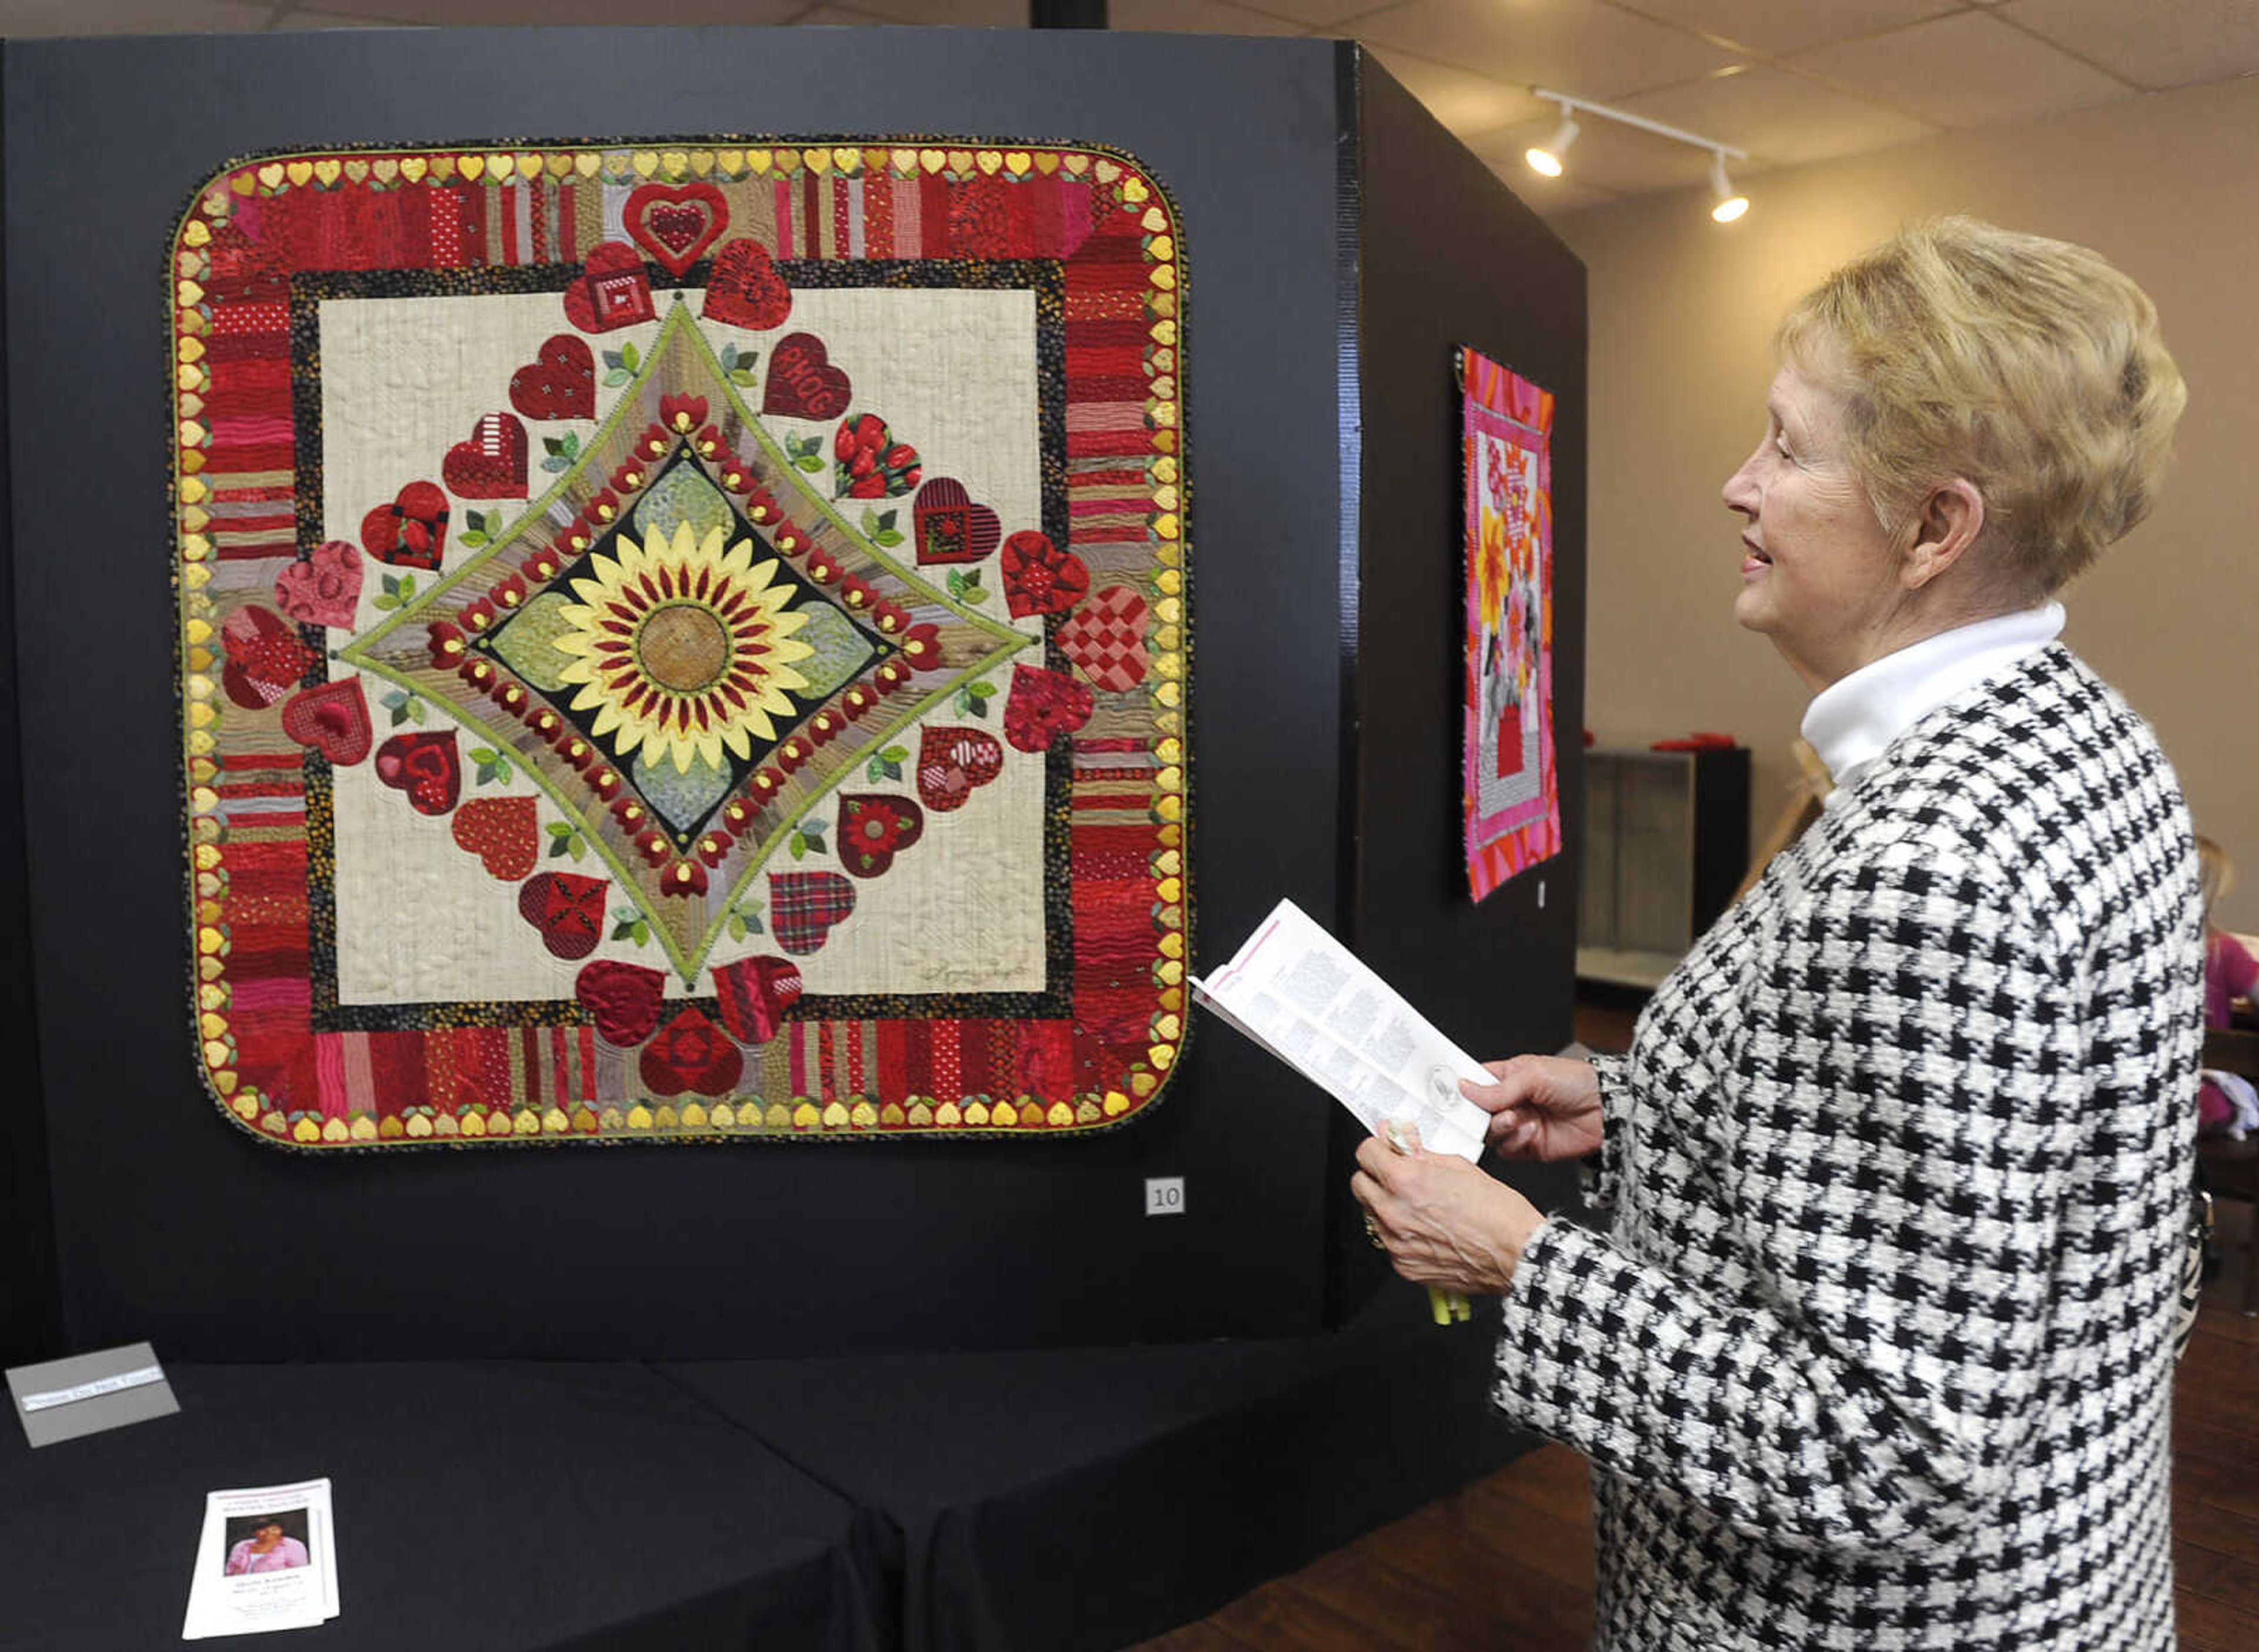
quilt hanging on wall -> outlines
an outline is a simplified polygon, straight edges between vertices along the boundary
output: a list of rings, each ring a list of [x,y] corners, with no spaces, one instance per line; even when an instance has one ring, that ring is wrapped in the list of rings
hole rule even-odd
[[[1466,580],[1464,658],[1463,801],[1464,860],[1473,899],[1479,901],[1513,876],[1560,851],[1561,829],[1552,709],[1552,534],[1550,445],[1555,396],[1469,346],[1460,347],[1457,363],[1463,424],[1462,483]]]
[[[1183,255],[1171,203],[1129,156],[1093,147],[718,139],[651,146],[295,153],[229,166],[193,198],[172,245],[176,581],[197,1048],[212,1097],[246,1129],[307,1149],[583,1138],[1061,1135],[1113,1126],[1153,1104],[1181,1048],[1187,915],[1187,539],[1180,409]]]

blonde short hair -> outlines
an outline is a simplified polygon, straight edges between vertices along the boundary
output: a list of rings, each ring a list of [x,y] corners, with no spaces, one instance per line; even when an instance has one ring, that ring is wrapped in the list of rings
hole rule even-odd
[[[2186,387],[2161,337],[2155,305],[2135,283],[2091,250],[1954,216],[1914,225],[1838,270],[1790,310],[1776,337],[1782,359],[1842,398],[1849,455],[1885,530],[1900,533],[1935,485],[1962,476],[1977,487],[1987,508],[1978,546],[2004,595],[2030,602],[2060,588],[2145,516],[2161,486]]]

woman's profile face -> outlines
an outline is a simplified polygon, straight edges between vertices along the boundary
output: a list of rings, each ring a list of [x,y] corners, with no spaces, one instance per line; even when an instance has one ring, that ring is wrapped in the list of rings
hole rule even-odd
[[[1901,564],[1844,452],[1839,398],[1785,366],[1770,388],[1765,436],[1722,488],[1724,503],[1746,519],[1735,616],[1741,625],[1770,637],[1791,664],[1815,689],[1834,682],[1876,656],[1884,629],[1906,596],[1898,579]]]

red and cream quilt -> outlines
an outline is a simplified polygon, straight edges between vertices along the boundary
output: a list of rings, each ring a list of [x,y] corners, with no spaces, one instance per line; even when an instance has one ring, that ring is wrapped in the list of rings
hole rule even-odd
[[[1182,1048],[1187,916],[1187,568],[1181,398],[1184,257],[1172,203],[1130,157],[1087,146],[719,140],[648,145],[289,153],[231,165],[200,190],[177,226],[172,255],[178,666],[199,1064],[224,1114],[262,1137],[314,1150],[474,1141],[1070,1134],[1117,1124],[1154,1101]]]

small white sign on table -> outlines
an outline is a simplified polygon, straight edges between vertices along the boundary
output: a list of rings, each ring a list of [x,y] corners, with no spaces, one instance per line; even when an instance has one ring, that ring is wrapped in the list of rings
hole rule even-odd
[[[178,1412],[180,1407],[149,1342],[141,1342],[7,1370],[5,1376],[16,1413],[33,1449]]]

